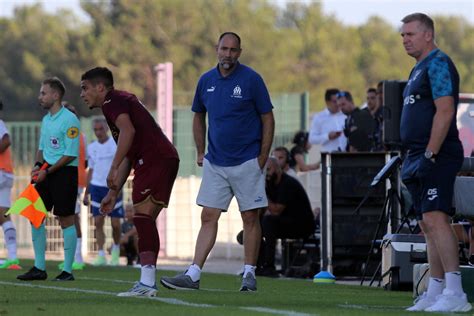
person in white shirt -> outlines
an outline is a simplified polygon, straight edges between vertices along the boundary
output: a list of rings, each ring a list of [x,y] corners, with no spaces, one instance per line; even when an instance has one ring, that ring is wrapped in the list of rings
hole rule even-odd
[[[99,209],[102,200],[108,192],[107,182],[106,181],[117,147],[115,141],[108,134],[108,127],[107,122],[102,118],[93,120],[93,129],[98,140],[88,145],[87,149],[88,157],[88,166],[89,168],[87,182],[88,184],[85,191],[83,203],[86,205],[91,205],[91,210],[94,217],[96,232],[96,239],[98,247],[98,257],[94,260],[93,265],[105,265],[107,262],[104,249],[105,239],[104,226],[105,218]],[[122,196],[117,199],[114,210],[107,215],[111,218],[113,241],[114,243],[112,247],[110,265],[119,265],[121,228],[121,219],[124,215]]]
[[[347,140],[343,133],[344,124],[346,117],[340,110],[337,104],[337,98],[336,96],[339,91],[338,89],[327,89],[325,95],[326,109],[315,114],[312,120],[309,137],[309,142],[312,144],[321,144],[321,152],[345,151]]]

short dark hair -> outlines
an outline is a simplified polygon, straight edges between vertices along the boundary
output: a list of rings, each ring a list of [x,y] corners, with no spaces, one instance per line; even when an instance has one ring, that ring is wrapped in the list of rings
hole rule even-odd
[[[87,80],[91,81],[95,84],[100,83],[98,82],[103,83],[106,88],[113,88],[114,84],[113,74],[112,73],[108,68],[104,67],[96,67],[87,71],[81,76],[81,80]]]
[[[404,17],[401,21],[404,23],[411,23],[409,22],[417,21],[421,23],[425,28],[433,33],[433,38],[435,32],[434,27],[434,23],[432,19],[427,15],[423,13],[413,13]]]
[[[49,85],[51,88],[52,89],[59,93],[61,99],[64,97],[66,90],[64,85],[61,80],[57,77],[51,77],[46,79],[41,83],[44,85]]]
[[[219,36],[218,43],[219,44],[224,36],[228,35],[232,35],[237,39],[239,47],[241,46],[241,39],[239,35],[234,32],[225,32],[223,33]]]
[[[377,90],[375,88],[371,87],[370,89],[369,87],[366,93],[377,93]]]
[[[273,151],[273,152],[277,151],[284,152],[285,154],[286,159],[286,163],[289,163],[291,159],[290,151],[285,147],[283,146],[278,146],[280,147],[276,147]]]
[[[333,95],[336,95],[339,91],[339,89],[335,88],[330,88],[325,91],[325,101],[329,101]]]
[[[348,101],[353,102],[353,99],[351,93],[348,91],[341,91],[337,93],[337,99],[344,97],[348,100]]]

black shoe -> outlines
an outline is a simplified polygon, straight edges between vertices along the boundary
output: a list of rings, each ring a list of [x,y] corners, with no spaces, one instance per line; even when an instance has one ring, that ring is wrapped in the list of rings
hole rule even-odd
[[[72,274],[65,271],[62,271],[61,274],[60,274],[53,279],[53,281],[71,281],[75,280]]]
[[[40,280],[45,280],[47,279],[47,275],[46,271],[41,270],[37,268],[35,266],[32,268],[27,272],[21,275],[19,275],[18,274],[17,279],[25,281]]]
[[[468,260],[468,263],[470,266],[474,266],[474,254],[472,256],[471,254]]]

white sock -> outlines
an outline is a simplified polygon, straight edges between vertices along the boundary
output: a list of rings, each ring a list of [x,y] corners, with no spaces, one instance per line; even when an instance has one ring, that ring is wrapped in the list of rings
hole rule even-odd
[[[116,250],[120,251],[120,245],[118,244],[113,244],[112,249],[110,250],[114,251],[118,251]]]
[[[2,224],[2,226],[4,233],[4,239],[8,254],[8,258],[9,260],[16,259],[17,257],[17,251],[16,234],[16,230],[12,221],[7,221]]]
[[[103,249],[98,251],[98,255],[102,257],[105,257],[105,252]]]
[[[244,270],[243,277],[245,278],[248,273],[251,273],[255,278],[255,274],[256,266],[252,266],[252,265],[245,264],[244,266]]]
[[[446,288],[458,294],[463,294],[464,292],[462,286],[461,272],[459,271],[453,271],[451,272],[446,272],[445,274],[446,284]]]
[[[83,263],[82,251],[82,238],[77,238],[77,241],[75,255],[75,262],[79,263]]]
[[[156,274],[155,276],[156,270],[156,266],[152,265],[146,265],[141,267],[141,273],[140,282],[145,285],[151,287],[155,286],[156,280]]]
[[[443,279],[436,278],[430,277],[429,280],[427,294],[427,296],[434,297],[441,294],[445,287],[445,280]]]
[[[193,282],[200,280],[201,271],[200,267],[196,264],[192,264],[188,269],[185,274],[186,275],[190,276]]]

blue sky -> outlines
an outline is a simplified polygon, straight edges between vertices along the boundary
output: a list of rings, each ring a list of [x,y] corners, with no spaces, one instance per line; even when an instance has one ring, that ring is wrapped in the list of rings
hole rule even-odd
[[[342,22],[349,25],[356,25],[364,23],[370,15],[376,15],[380,16],[396,27],[400,25],[400,19],[407,14],[415,12],[423,12],[432,15],[436,14],[457,15],[465,17],[470,23],[474,25],[474,0],[361,0],[322,0],[323,8],[324,12],[335,15]],[[15,6],[34,3],[41,2],[46,10],[50,12],[54,12],[59,8],[68,8],[74,11],[80,17],[86,18],[86,16],[80,7],[79,0],[0,0],[0,16],[12,16],[13,10]],[[292,0],[272,0],[280,4]],[[307,2],[312,0],[298,0]]]

